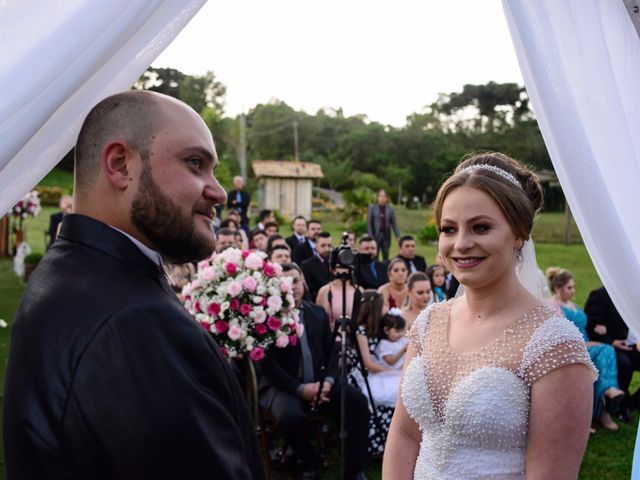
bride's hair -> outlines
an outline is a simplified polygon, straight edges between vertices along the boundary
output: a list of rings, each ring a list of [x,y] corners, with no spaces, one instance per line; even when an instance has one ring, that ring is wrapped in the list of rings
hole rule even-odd
[[[559,267],[549,267],[546,271],[546,276],[549,281],[550,286],[552,291],[555,291],[556,288],[562,288],[574,277],[570,271],[563,269]]]
[[[463,186],[473,187],[486,193],[496,202],[511,226],[516,237],[527,240],[532,230],[534,217],[541,207],[543,202],[542,189],[537,175],[519,162],[501,153],[495,152],[474,154],[463,160],[456,169],[453,175],[448,178],[439,189],[434,205],[436,224],[440,225],[443,205],[445,198],[456,188]],[[473,167],[481,164],[487,167]]]

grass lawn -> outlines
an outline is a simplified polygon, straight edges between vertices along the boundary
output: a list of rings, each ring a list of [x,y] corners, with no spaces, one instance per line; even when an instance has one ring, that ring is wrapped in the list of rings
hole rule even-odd
[[[576,279],[577,289],[576,303],[583,305],[590,290],[597,288],[601,284],[584,246],[580,243],[564,245],[558,243],[562,233],[562,214],[542,214],[536,223],[534,239],[555,239],[557,243],[547,243],[537,242],[536,247],[539,263],[542,269],[554,265],[559,265],[572,271]],[[620,432],[610,432],[598,427],[596,434],[591,436],[580,474],[580,479],[616,479],[629,478],[638,417],[634,426],[621,425]],[[13,273],[11,260],[3,258],[0,262],[0,316],[10,324],[14,316],[24,285]],[[35,251],[44,252],[45,246],[43,231],[47,229],[49,216],[58,209],[46,206],[39,217],[25,221],[27,240]],[[397,208],[398,221],[402,232],[415,235],[425,224],[429,214],[427,210],[409,210]],[[323,223],[324,227],[333,234],[334,242],[339,239],[344,227],[337,213],[319,212],[317,216]],[[0,330],[0,382],[4,383],[4,373],[8,351],[8,344],[10,328]],[[437,250],[436,244],[422,245],[418,244],[418,253],[426,258],[429,263],[433,263]],[[367,473],[371,479],[380,478],[381,461],[373,461]],[[323,478],[339,479],[339,468],[336,464]],[[636,376],[632,385],[632,391],[640,386],[640,377]],[[291,232],[289,226],[283,226],[280,232],[287,235]],[[397,254],[397,244],[391,247],[391,255]],[[0,471],[0,480],[4,478],[3,467]],[[574,234],[574,239],[580,238]]]

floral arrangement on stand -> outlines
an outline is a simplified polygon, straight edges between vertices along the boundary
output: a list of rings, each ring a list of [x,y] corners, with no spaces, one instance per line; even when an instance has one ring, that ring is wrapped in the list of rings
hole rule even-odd
[[[303,330],[292,292],[292,282],[290,277],[281,276],[281,266],[267,262],[264,252],[251,252],[231,247],[218,254],[214,253],[209,259],[199,262],[196,279],[182,289],[183,300],[187,309],[206,330],[210,332],[219,345],[224,355],[231,359],[247,355],[251,360],[258,361],[264,358],[266,348],[273,344],[277,347],[283,348],[290,344],[295,345]]]
[[[35,217],[41,213],[41,202],[37,191],[33,190],[20,199],[14,206],[11,211],[11,214],[14,219],[13,233],[15,234],[14,249],[17,253],[17,249],[24,240],[23,221],[29,217]]]

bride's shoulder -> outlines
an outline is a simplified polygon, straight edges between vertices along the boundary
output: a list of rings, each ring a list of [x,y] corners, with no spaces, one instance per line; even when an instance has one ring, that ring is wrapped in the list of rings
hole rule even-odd
[[[441,321],[446,321],[451,306],[454,299],[439,303],[434,303],[426,307],[417,317],[407,335],[414,346],[423,345],[426,333],[430,326]]]

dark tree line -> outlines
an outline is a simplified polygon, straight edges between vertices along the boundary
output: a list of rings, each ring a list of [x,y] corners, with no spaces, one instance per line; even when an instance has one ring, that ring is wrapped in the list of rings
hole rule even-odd
[[[276,100],[254,106],[246,115],[246,131],[248,171],[251,177],[250,161],[254,159],[295,159],[294,128],[298,138],[298,154],[301,161],[317,162],[322,166],[325,177],[319,185],[338,190],[349,190],[363,186],[373,189],[385,188],[395,197],[400,191],[410,198],[414,196],[428,201],[432,200],[443,177],[450,173],[463,156],[475,151],[498,150],[513,156],[537,169],[553,169],[524,88],[514,83],[501,84],[490,82],[485,85],[465,85],[461,92],[442,93],[435,102],[407,116],[405,126],[398,128],[369,120],[366,115],[345,116],[342,109],[322,109],[312,114],[294,109],[282,101]],[[225,186],[229,186],[231,177],[239,172],[239,118],[225,116],[225,87],[211,71],[202,76],[191,76],[171,68],[149,68],[132,87],[138,89],[148,89],[179,98],[199,112],[213,133],[221,163],[218,173]]]

